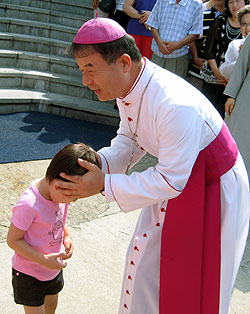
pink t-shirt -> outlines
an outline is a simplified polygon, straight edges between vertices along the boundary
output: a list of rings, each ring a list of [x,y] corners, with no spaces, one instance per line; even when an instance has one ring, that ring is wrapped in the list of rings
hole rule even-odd
[[[43,254],[56,253],[60,252],[63,238],[63,233],[69,206],[68,204],[59,204],[45,199],[39,192],[35,184],[37,180],[36,180],[31,183],[29,188],[24,192],[12,210],[13,214],[11,220],[15,227],[25,231],[24,240],[32,247]],[[56,277],[60,270],[55,270],[47,268],[30,260],[15,252],[12,261],[13,268],[16,270],[34,277],[42,281],[50,280]]]

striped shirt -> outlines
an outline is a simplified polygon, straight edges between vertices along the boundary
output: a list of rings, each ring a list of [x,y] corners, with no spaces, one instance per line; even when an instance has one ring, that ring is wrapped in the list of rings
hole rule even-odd
[[[176,0],[157,0],[157,1],[146,23],[151,27],[158,29],[160,37],[163,41],[179,41],[191,34],[195,34],[202,35],[203,23],[203,13],[202,2],[199,0],[181,0],[177,5]],[[161,53],[155,40],[153,39],[152,45],[152,49],[154,53],[160,57],[169,58],[174,58],[185,55],[189,52],[189,48],[187,45],[175,51],[168,55],[164,55]]]

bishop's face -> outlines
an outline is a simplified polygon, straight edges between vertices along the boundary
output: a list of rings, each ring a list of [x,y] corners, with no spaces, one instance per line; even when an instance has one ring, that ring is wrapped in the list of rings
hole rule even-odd
[[[76,61],[79,68],[82,73],[82,83],[90,89],[94,91],[100,101],[112,100],[116,98],[122,97],[126,93],[129,88],[129,77],[127,69],[122,59],[122,55],[115,63],[108,64],[104,59],[99,53],[94,52],[90,54],[85,56],[76,56]]]

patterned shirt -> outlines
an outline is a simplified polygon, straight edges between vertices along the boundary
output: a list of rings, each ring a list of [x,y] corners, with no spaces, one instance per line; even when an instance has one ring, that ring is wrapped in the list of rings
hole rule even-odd
[[[215,59],[218,69],[222,63],[225,62],[225,54],[231,41],[235,39],[241,39],[242,37],[240,27],[235,27],[231,26],[227,17],[222,14],[221,13],[214,21],[209,30],[207,34],[205,45],[205,50],[204,52],[206,60]],[[218,81],[207,62],[206,61],[201,70],[201,75],[207,83],[216,84],[218,83]]]
[[[151,27],[158,29],[160,37],[163,41],[179,41],[191,34],[195,34],[202,35],[203,23],[203,13],[202,2],[199,0],[181,0],[177,5],[176,0],[157,0],[157,1],[146,23]],[[152,49],[154,53],[160,57],[169,58],[174,58],[185,55],[189,52],[189,48],[187,45],[175,51],[168,55],[164,55],[161,53],[155,40],[153,39],[152,45]]]

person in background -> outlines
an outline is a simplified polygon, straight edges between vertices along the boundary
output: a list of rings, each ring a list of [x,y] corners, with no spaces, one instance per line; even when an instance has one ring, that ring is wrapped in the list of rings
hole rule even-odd
[[[210,10],[212,7],[214,3],[214,0],[202,0],[203,4],[202,3],[203,9],[204,10]]]
[[[229,128],[236,142],[243,157],[248,173],[250,175],[250,135],[249,128],[250,106],[250,36],[247,36],[246,40],[242,47],[234,68],[224,92],[225,96],[229,97],[225,104],[225,108],[226,114],[225,121]],[[248,27],[250,26],[248,21]]]
[[[124,213],[142,208],[127,254],[120,304],[119,314],[171,314],[175,313],[196,314],[227,314],[229,306],[231,294],[246,242],[249,224],[249,191],[247,174],[236,144],[219,114],[205,96],[183,79],[142,57],[132,37],[126,33],[122,27],[111,19],[95,18],[85,23],[78,31],[69,50],[75,58],[79,69],[82,73],[82,83],[90,89],[94,91],[100,101],[116,99],[118,105],[121,121],[117,135],[111,142],[111,146],[103,148],[97,152],[101,159],[102,170],[90,163],[79,160],[79,164],[89,172],[82,176],[70,176],[63,173],[59,174],[70,182],[57,181],[56,185],[69,200],[86,197],[102,192],[108,202],[115,202]],[[147,152],[158,158],[158,163],[142,172],[127,173]]]
[[[62,270],[68,264],[63,261],[68,259],[72,256],[74,248],[72,239],[69,231],[66,225],[66,220],[69,208],[68,200],[61,191],[57,189],[55,185],[56,179],[61,179],[60,172],[64,171],[69,174],[76,175],[82,175],[87,171],[78,165],[78,159],[82,158],[99,165],[95,152],[89,147],[81,143],[76,144],[69,144],[59,151],[52,159],[47,169],[45,176],[32,182],[30,186],[22,195],[14,207],[10,225],[7,237],[7,244],[15,251],[12,261],[12,282],[14,293],[14,301],[18,304],[22,304],[26,314],[51,314],[55,313],[58,301],[58,294],[62,290],[64,283]],[[60,252],[62,243],[66,252]]]
[[[225,0],[225,14],[220,15],[216,18],[208,31],[205,46],[205,59],[207,60],[203,65],[201,71],[201,75],[203,78],[202,92],[212,103],[218,111],[224,120],[225,112],[224,105],[226,98],[223,92],[228,80],[222,75],[219,69],[220,65],[224,62],[226,53],[229,43],[233,40],[242,38],[240,27],[237,14],[239,9],[245,6],[248,0]]]
[[[195,41],[189,44],[191,56],[192,58],[189,63],[188,80],[190,83],[200,90],[202,90],[202,78],[200,74],[200,71],[205,61],[204,51],[205,47],[205,43],[208,31],[214,20],[217,16],[224,12],[225,6],[225,0],[210,0],[207,2],[203,3],[203,30],[203,36]],[[204,6],[204,4],[208,4],[208,8]]]
[[[112,1],[111,10],[110,12],[104,12],[99,6],[100,3],[105,0],[99,1],[101,0],[92,0],[92,6],[94,10],[94,16],[96,16],[97,11],[99,17],[107,18],[111,18],[118,22],[125,30],[127,29],[127,25],[129,20],[129,16],[123,11],[123,7],[125,2],[125,0],[114,0]]]
[[[96,16],[98,12],[98,16],[101,17],[108,18],[108,17],[112,18],[112,13],[108,12],[105,12],[98,7],[100,2],[100,0],[92,0],[92,6],[94,10],[94,16]],[[115,0],[114,3],[115,5]],[[115,11],[115,8],[114,9]]]
[[[152,61],[158,65],[186,79],[188,69],[189,53],[189,44],[193,41],[197,39],[202,35],[203,21],[203,10],[201,1],[197,0],[158,0],[155,5],[147,21],[147,25],[151,27],[152,34],[154,38],[152,44],[152,50],[153,52]]]
[[[221,72],[223,76],[227,79],[229,79],[232,72],[237,59],[244,42],[250,31],[250,6],[246,5],[238,11],[238,17],[241,31],[243,39],[236,39],[230,42],[230,43],[226,52],[225,57],[225,62],[221,64],[220,69]]]
[[[114,13],[113,19],[117,22],[126,30],[127,30],[127,26],[130,18],[123,10],[123,5],[124,7],[125,0],[116,0],[116,8],[115,15]]]
[[[143,57],[144,56],[151,60],[152,56],[151,43],[152,45],[152,34],[147,25],[146,24],[148,18],[156,1],[157,0],[126,0],[123,9],[124,11],[130,18],[127,29],[128,34],[135,38],[135,42],[141,53]]]

